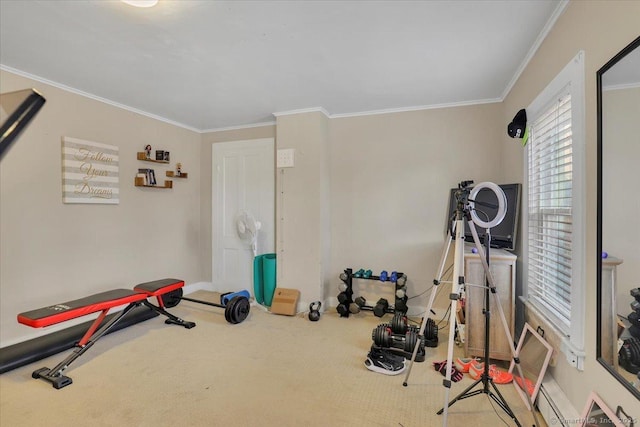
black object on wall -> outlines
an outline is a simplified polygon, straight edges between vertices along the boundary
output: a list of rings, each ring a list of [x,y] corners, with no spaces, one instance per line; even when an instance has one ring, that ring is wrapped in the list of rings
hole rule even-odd
[[[514,117],[511,123],[508,124],[507,131],[508,135],[512,138],[522,138],[524,137],[527,121],[526,109],[520,109]]]
[[[3,122],[0,125],[0,161],[3,155],[9,147],[18,136],[27,126],[31,120],[37,113],[46,101],[45,98],[33,89],[28,89],[19,91],[2,94],[0,94],[0,107],[2,111]]]

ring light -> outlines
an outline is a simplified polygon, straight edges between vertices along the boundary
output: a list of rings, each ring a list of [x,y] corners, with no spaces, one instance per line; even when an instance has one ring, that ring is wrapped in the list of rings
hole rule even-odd
[[[494,227],[502,222],[506,214],[506,210],[507,200],[504,191],[497,184],[490,182],[482,182],[473,187],[469,196],[469,203],[471,207],[471,218],[474,224],[486,229]],[[475,201],[476,196],[481,190],[486,188],[494,192],[498,202],[498,210],[493,220],[486,222],[479,218],[475,210]]]

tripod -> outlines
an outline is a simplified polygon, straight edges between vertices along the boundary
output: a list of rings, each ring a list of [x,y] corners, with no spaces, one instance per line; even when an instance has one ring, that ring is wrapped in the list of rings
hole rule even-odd
[[[490,366],[489,362],[490,358],[490,292],[495,294],[495,288],[491,286],[488,279],[486,279],[484,288],[485,292],[484,305],[485,326],[484,347],[484,367],[482,375],[471,385],[457,396],[442,409],[436,413],[440,415],[457,401],[480,394],[486,394],[492,399],[513,419],[517,426],[521,426],[515,415],[495,385],[489,373]],[[488,228],[485,235],[486,255],[486,262],[488,267],[490,260],[490,233]],[[478,390],[473,390],[476,386],[481,384],[482,388]],[[492,386],[493,392],[489,386]]]
[[[492,274],[489,269],[490,228],[500,223],[504,214],[504,210],[500,219],[497,215],[493,225],[485,223],[487,230],[487,234],[485,238],[486,248],[486,254],[479,242],[479,238],[473,222],[469,227],[485,273],[485,283],[483,287],[485,291],[485,303],[484,307],[485,323],[484,369],[480,378],[451,401],[449,401],[453,355],[453,346],[458,300],[462,298],[465,286],[464,273],[464,223],[472,218],[468,197],[469,193],[467,187],[473,181],[464,181],[459,184],[459,189],[456,193],[457,204],[456,211],[452,219],[451,238],[447,238],[441,259],[438,278],[434,280],[434,284],[427,308],[427,313],[431,311],[437,288],[440,282],[452,239],[455,243],[452,288],[449,298],[451,302],[449,325],[449,337],[446,367],[446,374],[443,383],[445,387],[445,405],[437,414],[444,414],[443,421],[443,426],[447,427],[448,408],[457,401],[480,394],[486,394],[500,406],[514,421],[518,427],[522,426],[493,382],[489,374],[490,308],[489,302],[490,293],[494,295],[505,333],[507,337],[517,370],[520,377],[524,381],[523,375],[501,304],[497,296]],[[403,385],[407,386],[410,372],[420,344],[419,338],[412,354]],[[488,186],[495,191],[503,191],[493,183],[482,183],[471,193],[472,197],[484,186]],[[525,391],[536,426],[538,425],[537,418],[529,394]],[[423,338],[427,319],[425,315],[418,335]],[[482,389],[472,391],[478,384],[482,384]],[[476,217],[474,221],[484,223]],[[489,386],[493,387],[493,392]]]

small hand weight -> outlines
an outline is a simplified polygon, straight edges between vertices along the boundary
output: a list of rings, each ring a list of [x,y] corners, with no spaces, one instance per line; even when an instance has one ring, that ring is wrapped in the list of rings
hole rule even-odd
[[[320,318],[320,314],[321,302],[319,301],[315,301],[317,302],[312,302],[309,307],[309,313],[308,317],[310,321],[318,321]]]

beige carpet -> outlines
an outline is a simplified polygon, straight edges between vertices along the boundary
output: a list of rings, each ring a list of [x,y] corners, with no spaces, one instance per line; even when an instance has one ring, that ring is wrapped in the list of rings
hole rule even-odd
[[[402,386],[405,375],[388,376],[368,371],[363,363],[371,343],[371,331],[377,324],[390,321],[390,314],[381,319],[368,312],[341,319],[332,307],[316,322],[310,322],[303,314],[293,317],[273,315],[253,305],[249,317],[239,325],[227,324],[222,309],[184,301],[170,311],[198,325],[191,330],[165,324],[161,316],[104,337],[65,371],[74,384],[57,391],[46,381],[31,379],[31,371],[46,366],[51,368],[68,355],[68,351],[0,375],[0,427],[25,426],[399,426],[410,427],[441,426],[443,417],[435,414],[444,405],[445,393],[441,375],[432,368],[431,362],[443,359],[447,349],[446,328],[440,331],[440,343],[437,349],[427,349],[427,361],[414,364],[407,387]],[[516,425],[501,409],[483,393],[457,402],[449,409],[448,425],[466,427]],[[533,426],[533,418],[511,384],[497,386],[523,426]],[[466,377],[451,388],[451,400],[474,382]],[[189,296],[214,301],[218,294],[200,291]],[[463,348],[455,347],[455,353],[461,355]]]

